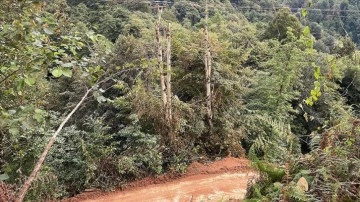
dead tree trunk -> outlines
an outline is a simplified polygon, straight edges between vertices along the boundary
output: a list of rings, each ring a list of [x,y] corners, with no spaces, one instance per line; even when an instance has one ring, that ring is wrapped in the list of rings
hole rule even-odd
[[[33,181],[40,170],[43,163],[48,153],[55,141],[57,136],[58,136],[64,126],[69,120],[73,114],[74,114],[84,101],[88,95],[92,90],[92,88],[88,89],[80,101],[75,107],[67,116],[60,125],[56,132],[53,135],[48,142],[42,154],[36,164],[32,172],[28,178],[22,186],[15,201],[16,202],[22,202],[25,197],[26,194]]]
[[[205,11],[205,52],[204,56],[205,72],[205,76],[206,84],[205,83],[206,90],[206,106],[208,125],[209,123],[210,128],[212,128],[212,120],[213,116],[212,107],[212,101],[211,82],[212,62],[212,61],[209,36],[208,27],[208,0],[206,0]]]
[[[158,58],[158,66],[160,74],[160,84],[161,92],[162,96],[163,106],[165,110],[165,123],[167,130],[168,141],[170,141],[172,132],[172,126],[171,128],[172,118],[172,107],[171,102],[172,104],[171,95],[171,36],[170,23],[169,23],[166,35],[166,74],[164,70],[163,56],[163,52],[162,54],[163,49],[161,39],[161,31],[160,33],[161,19],[162,9],[159,5],[158,8],[158,19],[156,25],[156,37]]]
[[[167,98],[166,89],[164,72],[163,67],[163,58],[162,49],[161,36],[160,29],[161,21],[162,7],[160,7],[159,4],[157,8],[158,14],[158,19],[156,25],[156,38],[157,46],[158,58],[157,56],[158,62],[158,66],[160,74],[160,83],[162,98],[164,108],[166,108]]]
[[[171,79],[171,34],[171,25],[169,22],[166,37],[167,48],[166,51],[167,62],[166,83],[166,88],[167,96],[166,94],[167,99],[166,106],[166,123],[168,130],[168,136],[170,137],[172,133],[172,98]]]

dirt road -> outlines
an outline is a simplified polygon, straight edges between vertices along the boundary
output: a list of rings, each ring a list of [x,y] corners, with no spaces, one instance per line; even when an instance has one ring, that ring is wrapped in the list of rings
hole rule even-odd
[[[251,177],[256,175],[255,172],[249,171],[248,161],[246,160],[234,158],[227,158],[208,165],[203,165],[199,163],[194,163],[190,165],[185,176],[179,179],[171,180],[167,179],[164,183],[161,179],[150,178],[142,180],[133,184],[133,188],[130,190],[108,193],[102,196],[88,194],[69,201],[96,202],[164,202],[215,201],[223,201],[229,199],[239,201],[244,198],[246,193],[247,183]]]

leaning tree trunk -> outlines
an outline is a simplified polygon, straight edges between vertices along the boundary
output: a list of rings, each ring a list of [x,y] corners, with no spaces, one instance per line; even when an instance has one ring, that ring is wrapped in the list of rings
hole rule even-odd
[[[57,136],[58,136],[64,126],[69,120],[73,114],[74,114],[84,101],[88,95],[92,90],[92,88],[91,88],[86,91],[86,92],[80,101],[75,107],[67,116],[60,125],[57,130],[50,139],[47,144],[42,154],[36,164],[32,172],[21,188],[19,192],[15,201],[16,202],[22,202],[29,188],[36,177],[41,168],[42,165],[48,153],[55,141]]]
[[[209,125],[211,129],[213,125],[212,122],[213,115],[212,108],[212,101],[211,82],[212,60],[211,55],[210,44],[208,28],[208,0],[206,0],[205,11],[205,53],[204,57],[205,71],[205,75],[206,85],[205,83],[206,91],[206,106],[208,125],[209,123]]]

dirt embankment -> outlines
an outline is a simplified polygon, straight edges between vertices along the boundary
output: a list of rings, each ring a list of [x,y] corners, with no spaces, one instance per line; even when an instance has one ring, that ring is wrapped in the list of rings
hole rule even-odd
[[[155,201],[160,202],[177,201],[175,202],[186,201],[221,201],[229,199],[236,201],[240,201],[245,196],[248,180],[257,175],[250,168],[248,160],[229,157],[206,165],[195,162],[190,165],[184,175],[180,176],[176,176],[169,174],[153,177],[149,177],[129,184],[127,189],[123,191],[117,191],[109,193],[101,192],[96,192],[84,193],[70,199],[62,200],[65,202],[139,202],[147,201],[151,202]]]

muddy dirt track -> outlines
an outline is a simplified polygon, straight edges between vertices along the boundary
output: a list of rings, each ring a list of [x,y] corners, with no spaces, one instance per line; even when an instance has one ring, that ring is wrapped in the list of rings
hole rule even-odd
[[[166,175],[150,178],[146,178],[136,182],[130,183],[128,190],[122,191],[117,191],[109,193],[100,192],[84,193],[72,198],[63,200],[67,202],[154,202],[164,202],[215,201],[225,201],[230,199],[233,201],[240,201],[245,197],[248,180],[257,175],[249,167],[249,161],[242,159],[230,157],[205,165],[195,162],[188,167],[186,174],[179,178],[175,179]]]

